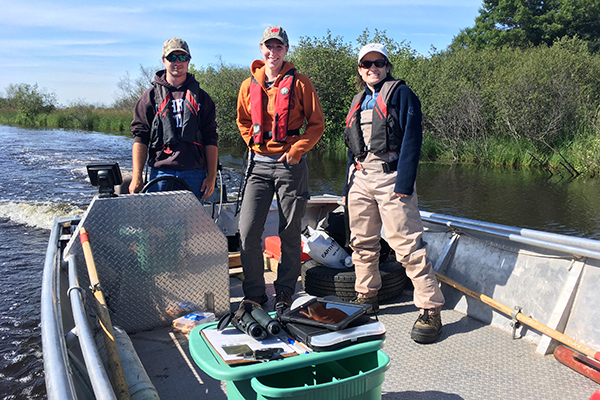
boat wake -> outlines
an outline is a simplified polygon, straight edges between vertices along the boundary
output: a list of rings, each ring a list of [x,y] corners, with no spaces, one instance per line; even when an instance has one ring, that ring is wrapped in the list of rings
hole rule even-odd
[[[0,201],[0,218],[7,219],[10,223],[48,230],[52,228],[53,221],[56,217],[68,215],[82,215],[85,209],[80,205],[74,205],[69,203],[46,201],[47,202],[27,201]]]

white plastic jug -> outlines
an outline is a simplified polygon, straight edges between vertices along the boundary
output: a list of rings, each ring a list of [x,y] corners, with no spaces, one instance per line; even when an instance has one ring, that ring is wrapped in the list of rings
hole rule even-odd
[[[308,236],[302,235],[302,240],[305,246],[304,249],[311,257],[313,259],[323,265],[333,268],[345,269],[352,266],[351,262],[349,266],[346,262],[346,259],[350,256],[345,250],[324,231],[312,229],[309,225],[308,230]]]

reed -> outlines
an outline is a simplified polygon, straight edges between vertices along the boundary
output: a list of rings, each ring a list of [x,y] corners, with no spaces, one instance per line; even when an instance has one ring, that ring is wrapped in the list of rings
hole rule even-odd
[[[0,109],[0,124],[13,125],[20,125],[28,127],[39,127],[69,129],[77,129],[90,130],[109,133],[117,133],[128,134],[133,117],[132,112],[105,108],[91,109],[77,112],[70,108],[55,110],[54,112],[39,114],[30,119],[26,118],[15,110],[5,109]]]

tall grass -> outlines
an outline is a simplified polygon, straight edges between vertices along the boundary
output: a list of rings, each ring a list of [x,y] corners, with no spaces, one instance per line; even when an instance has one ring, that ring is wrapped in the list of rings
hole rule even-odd
[[[128,134],[130,130],[130,125],[133,118],[132,112],[112,109],[91,109],[84,114],[74,114],[73,110],[69,109],[60,109],[47,114],[39,114],[32,119],[28,119],[15,110],[7,109],[0,109],[0,124],[39,127],[71,129],[79,129],[110,133],[117,133]]]
[[[93,111],[92,116],[91,127],[88,129],[93,129],[98,131],[117,132],[121,132],[125,133],[130,131],[130,126],[133,119],[133,112],[108,109],[100,109]]]
[[[574,139],[561,149],[561,153],[568,154],[567,158],[577,171],[586,176],[593,177],[600,175],[600,128],[591,124],[589,125],[583,125],[576,128],[578,132]],[[556,164],[559,157],[553,156],[549,164]]]

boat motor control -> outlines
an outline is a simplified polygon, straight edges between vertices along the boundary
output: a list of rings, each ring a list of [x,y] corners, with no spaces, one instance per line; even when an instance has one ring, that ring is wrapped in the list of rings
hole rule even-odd
[[[87,169],[91,184],[94,186],[98,186],[100,195],[98,196],[101,198],[115,197],[115,185],[121,185],[123,181],[120,169],[118,163],[113,164],[93,164],[87,165]]]

